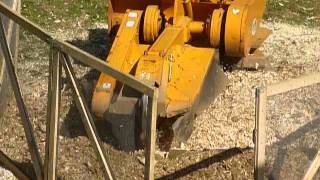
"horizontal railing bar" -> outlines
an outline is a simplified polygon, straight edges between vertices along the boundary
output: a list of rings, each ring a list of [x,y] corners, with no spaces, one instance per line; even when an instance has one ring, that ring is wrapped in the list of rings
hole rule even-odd
[[[112,67],[106,62],[86,52],[81,50],[74,46],[66,42],[58,40],[55,40],[53,44],[54,47],[63,52],[69,55],[75,59],[91,67],[100,71],[101,72],[111,76],[116,79],[125,84],[137,90],[138,91],[151,97],[153,96],[155,87],[152,86],[142,81],[137,79],[133,76],[132,75],[123,73]]]
[[[140,92],[152,97],[154,93],[154,87],[142,81],[137,79],[133,76],[129,74],[122,73],[122,72],[112,67],[108,64],[93,56],[79,49],[72,45],[61,40],[56,39],[52,37],[49,33],[44,30],[24,17],[20,15],[13,11],[0,1],[0,12],[14,21],[21,26],[26,29],[39,38],[49,44],[61,51],[69,55],[75,59],[93,68],[98,70],[103,73],[109,75],[123,83],[135,89]]]
[[[267,86],[267,94],[268,96],[272,96],[290,91],[301,88],[309,86],[320,83],[320,73],[316,73],[314,74],[301,76],[301,77],[294,79],[287,80],[276,84],[270,85]]]

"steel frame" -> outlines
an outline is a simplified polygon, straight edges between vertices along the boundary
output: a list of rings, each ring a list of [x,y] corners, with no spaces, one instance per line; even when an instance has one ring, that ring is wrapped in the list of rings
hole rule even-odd
[[[73,93],[73,97],[76,103],[78,109],[81,114],[83,124],[103,169],[104,170],[106,179],[115,179],[110,166],[108,162],[100,139],[97,133],[95,125],[92,116],[81,92],[73,69],[70,62],[70,57],[112,77],[144,94],[144,99],[148,99],[148,103],[143,118],[147,125],[145,153],[146,162],[145,167],[145,179],[154,179],[154,175],[156,131],[157,107],[158,89],[152,85],[146,83],[135,78],[129,74],[125,74],[113,68],[106,63],[95,57],[67,43],[53,37],[42,29],[27,19],[8,8],[4,3],[0,2],[0,12],[31,33],[50,45],[51,48],[49,62],[48,99],[45,158],[45,164],[43,168],[42,161],[39,154],[39,150],[33,133],[33,129],[24,101],[22,97],[20,88],[14,68],[11,52],[9,48],[1,18],[0,21],[0,42],[9,76],[10,81],[12,86],[19,110],[30,151],[34,169],[38,180],[47,179],[52,180],[57,178],[56,170],[58,151],[58,144],[59,110],[61,94],[60,86],[62,66],[71,85]],[[17,168],[7,156],[0,151],[0,161],[8,167],[19,177],[28,177],[24,173]]]
[[[254,179],[258,180],[264,180],[265,161],[266,127],[266,117],[267,105],[268,97],[273,96],[297,89],[313,85],[320,83],[320,73],[316,72],[318,73],[302,76],[296,79],[292,79],[268,86],[256,89],[256,94],[255,117],[255,128],[254,133],[255,155]],[[320,149],[317,154],[306,173],[303,179],[306,180],[310,180],[313,178],[320,166]]]

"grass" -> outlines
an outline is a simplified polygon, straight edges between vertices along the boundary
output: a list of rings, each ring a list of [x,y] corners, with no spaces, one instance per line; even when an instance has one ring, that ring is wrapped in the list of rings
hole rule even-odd
[[[313,27],[319,27],[320,25],[320,1],[318,0],[267,0],[267,6],[265,16],[266,19],[270,19],[288,23],[290,24],[294,24],[305,25]]]
[[[94,25],[96,23],[107,23],[106,13],[107,9],[106,0],[21,0],[22,4],[21,14],[41,27],[49,32],[55,32],[59,29],[63,29],[68,31],[79,27],[73,26],[77,23],[81,24],[82,28],[90,27],[90,25]],[[29,32],[22,28],[20,32],[20,40],[27,40],[28,43],[33,46],[38,46],[34,49],[42,48],[44,44],[40,43],[40,41],[32,36]],[[46,56],[49,52],[49,48],[44,48],[42,53]]]
[[[97,22],[101,22],[106,23],[107,20],[106,15],[106,0],[22,0],[22,14],[39,25],[48,28],[55,27],[55,24],[59,23],[67,28],[71,22],[78,21],[87,24],[91,24]],[[314,27],[320,25],[320,0],[267,0],[267,6],[265,14],[265,19],[278,20],[276,21],[285,22],[291,24],[301,24]]]
[[[86,23],[92,24],[96,22],[107,22],[106,13],[106,1],[104,0],[44,0],[22,0],[22,14],[31,20],[35,22],[41,26],[49,27],[53,27],[57,24],[60,23],[65,26],[76,20],[80,20],[81,22]]]

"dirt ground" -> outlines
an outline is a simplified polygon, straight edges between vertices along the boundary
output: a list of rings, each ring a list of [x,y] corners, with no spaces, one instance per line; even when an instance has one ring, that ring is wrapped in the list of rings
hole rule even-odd
[[[165,151],[158,149],[156,155],[156,178],[164,179],[252,179],[254,159],[252,136],[252,131],[254,127],[254,95],[255,87],[277,82],[320,70],[320,27],[287,24],[283,22],[275,22],[269,16],[263,25],[273,30],[273,33],[261,48],[271,63],[271,68],[257,71],[246,71],[238,70],[226,73],[231,82],[227,90],[200,115],[195,122],[193,134],[187,143],[176,146],[172,146],[170,150]],[[42,158],[44,158],[46,109],[47,97],[48,57],[49,47],[32,36],[27,31],[22,30],[20,38],[19,55],[17,70],[23,93],[32,121]],[[82,126],[80,117],[71,98],[71,92],[66,82],[63,91],[60,124],[58,172],[61,179],[103,179],[103,175],[89,141]],[[320,88],[316,86],[305,90],[293,92],[280,97],[275,97],[268,102],[271,107],[268,117],[269,124],[268,129],[268,140],[271,165],[274,160],[276,152],[279,148],[275,146],[289,135],[310,122],[320,113],[319,92]],[[54,35],[68,41],[104,60],[110,47],[105,23],[86,23],[91,20],[89,15],[76,18],[72,20],[62,18],[52,13],[52,24],[47,24],[41,20],[40,24]],[[11,101],[3,118],[0,128],[0,149],[16,161],[28,174],[33,175],[30,157],[15,101]],[[143,150],[129,153],[118,150],[114,139],[104,122],[98,121],[97,125],[100,135],[104,142],[104,147],[117,179],[143,179]],[[97,77],[97,72],[78,64],[74,63],[85,94],[90,97],[90,90]],[[290,169],[290,165],[283,166],[283,170]],[[297,97],[298,102],[293,101],[291,97]],[[313,143],[313,149],[320,143]],[[279,127],[283,127],[281,131]]]
[[[233,148],[225,150],[204,149],[188,151],[182,148],[172,150],[165,152],[157,151],[156,177],[160,179],[173,179],[178,178],[197,179],[201,177],[205,179],[211,178],[218,179],[231,179],[235,178],[251,179],[253,171],[253,151],[249,148]],[[102,173],[81,123],[80,117],[70,97],[71,93],[67,83],[63,91],[60,125],[58,172],[59,176],[63,179],[76,179],[80,178],[89,179],[103,179]],[[21,36],[24,36],[21,41],[18,69],[19,80],[22,86],[22,90],[33,124],[37,141],[41,152],[42,158],[44,158],[45,138],[45,132],[47,85],[48,48],[45,48],[44,44],[23,31]],[[33,174],[31,166],[30,156],[27,147],[17,108],[13,100],[9,105],[2,122],[0,143],[2,150],[11,157],[29,174]],[[141,161],[143,157],[143,151],[139,151],[132,153],[120,152],[114,145],[112,136],[108,131],[103,123],[100,120],[97,124],[100,134],[105,143],[104,145],[107,155],[115,174],[118,179],[143,179],[143,165]],[[84,87],[88,87],[88,83],[95,77],[90,69],[77,64],[74,65],[81,74],[85,77],[79,76]],[[107,31],[99,29],[91,32],[91,35],[100,42],[105,38],[97,37]],[[93,43],[86,40],[76,39],[71,42],[80,47],[86,47],[86,43]],[[29,51],[33,49],[37,51]],[[96,54],[100,52],[92,52]]]

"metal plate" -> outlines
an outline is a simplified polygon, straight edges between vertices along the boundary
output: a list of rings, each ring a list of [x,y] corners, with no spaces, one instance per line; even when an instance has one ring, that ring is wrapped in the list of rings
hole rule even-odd
[[[195,101],[190,112],[186,113],[180,117],[175,122],[172,127],[175,135],[179,141],[186,142],[192,134],[193,128],[193,120],[209,106],[227,87],[229,81],[222,68],[220,64],[219,55],[218,50],[215,54],[214,60],[212,61],[202,85],[201,90],[199,95]]]

